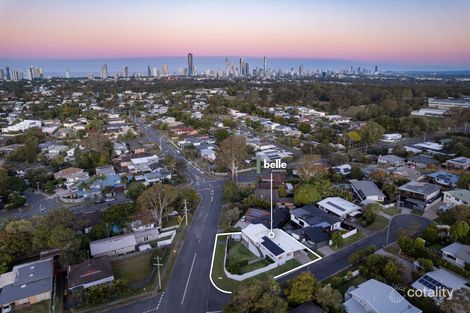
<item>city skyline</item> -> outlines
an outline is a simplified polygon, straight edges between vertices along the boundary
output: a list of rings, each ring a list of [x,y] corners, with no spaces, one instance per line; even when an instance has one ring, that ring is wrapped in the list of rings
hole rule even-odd
[[[276,58],[332,59],[384,62],[402,64],[429,65],[470,66],[470,42],[464,38],[470,38],[470,3],[462,0],[440,1],[395,1],[391,3],[380,3],[364,0],[351,3],[341,0],[325,3],[296,0],[287,4],[280,1],[238,1],[234,3],[209,0],[194,2],[180,0],[170,3],[163,3],[156,1],[122,2],[118,7],[109,1],[92,2],[50,1],[25,1],[19,2],[0,0],[0,23],[9,27],[0,27],[0,37],[3,43],[0,59],[97,59],[184,56],[190,51],[197,56],[233,56],[261,58],[266,55]],[[22,16],[21,24],[16,18]]]

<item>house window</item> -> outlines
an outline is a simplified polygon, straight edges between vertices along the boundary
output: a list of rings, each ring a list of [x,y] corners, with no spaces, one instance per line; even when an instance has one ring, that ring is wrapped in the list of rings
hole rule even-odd
[[[145,236],[144,239],[145,242],[149,241],[148,240],[148,236]]]
[[[455,257],[449,254],[446,254],[446,256],[447,258],[455,261],[457,259]]]

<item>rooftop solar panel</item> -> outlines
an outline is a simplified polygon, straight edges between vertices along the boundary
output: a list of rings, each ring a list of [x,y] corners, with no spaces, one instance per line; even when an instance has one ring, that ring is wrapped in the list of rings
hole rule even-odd
[[[345,211],[345,209],[333,203],[328,201],[327,204],[328,204],[343,212]]]
[[[284,250],[273,242],[272,240],[265,236],[263,238],[262,236],[263,241],[261,244],[265,247],[272,253],[276,256],[280,255],[280,254],[284,253]]]

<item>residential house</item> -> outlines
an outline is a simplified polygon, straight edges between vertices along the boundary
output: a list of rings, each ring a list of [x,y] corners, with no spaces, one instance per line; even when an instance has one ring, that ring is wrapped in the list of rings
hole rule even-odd
[[[395,155],[382,155],[378,157],[377,164],[388,166],[399,166],[404,165],[405,161],[405,159]]]
[[[440,197],[440,186],[434,184],[423,182],[411,181],[403,185],[398,188],[399,189],[402,205],[407,208],[420,210],[424,211],[425,210]]]
[[[273,204],[275,207],[284,208],[290,208],[290,209],[295,207],[294,201],[292,196],[282,197],[279,196],[279,190],[277,189],[273,189],[272,192],[272,198]],[[264,184],[260,183],[260,185],[255,191],[255,195],[268,201],[272,200],[271,199],[271,189],[269,188],[265,188],[267,184]]]
[[[144,181],[145,179],[145,184],[150,184],[162,182],[167,180],[171,180],[172,176],[170,171],[168,169],[161,167],[159,167],[152,172],[150,173],[146,173],[143,175]]]
[[[409,158],[407,163],[418,168],[426,168],[435,165],[439,164],[438,161],[433,158],[433,157],[425,155],[419,155]]]
[[[267,227],[271,227],[271,220],[272,222],[273,228],[281,228],[289,219],[290,214],[288,209],[284,208],[274,207],[273,209],[272,220],[270,210],[267,210],[259,208],[249,208],[245,214],[235,226],[236,227],[244,228],[249,224],[257,224],[261,223]]]
[[[279,265],[281,265],[294,258],[296,254],[303,252],[304,246],[285,232],[279,229],[273,229],[274,236],[270,236],[271,230],[262,224],[251,224],[241,230],[241,237],[242,241],[252,253],[258,257],[268,257]]]
[[[117,255],[128,254],[126,253],[134,252],[137,244],[136,240],[133,234],[123,234],[125,235],[116,236],[99,240],[93,241],[89,243],[91,256],[94,257],[108,256]]]
[[[350,182],[352,188],[359,200],[364,201],[368,200],[369,201],[382,202],[385,200],[385,196],[382,192],[377,186],[374,182],[365,180],[361,181],[353,179]]]
[[[459,157],[455,158],[448,160],[445,162],[446,168],[456,170],[466,170],[470,169],[470,158],[464,157]]]
[[[90,211],[76,214],[76,218],[75,229],[81,233],[86,234],[90,232],[93,226],[98,225],[101,221],[101,211],[97,210],[95,211]]]
[[[438,184],[443,186],[450,187],[455,187],[457,184],[459,179],[459,175],[457,175],[441,170],[442,171],[437,171],[426,175],[430,181],[430,182]]]
[[[340,229],[341,225],[341,221],[336,215],[328,214],[323,210],[313,205],[306,205],[306,206],[294,209],[290,211],[290,217],[291,221],[303,228],[308,227],[320,227],[325,228],[329,231]]]
[[[401,139],[402,137],[403,136],[399,133],[387,133],[389,134],[384,134],[383,137],[382,141],[387,142],[394,142]]]
[[[466,264],[470,264],[470,245],[466,245],[459,242],[455,242],[441,249],[442,254],[442,258],[447,261],[460,267],[464,268]]]
[[[106,165],[104,166],[96,167],[96,175],[102,175],[106,176],[116,174],[116,172],[113,166],[111,165]]]
[[[356,288],[349,292],[351,298],[344,303],[347,313],[368,313],[372,312],[377,313],[421,313],[422,311],[414,306],[410,303],[392,287],[374,279],[369,279],[369,280],[361,284]]]
[[[389,173],[395,177],[397,179],[399,179],[411,181],[418,181],[422,180],[425,176],[420,173],[417,169],[409,167],[410,166],[404,165],[402,166],[388,169]]]
[[[469,281],[443,268],[439,268],[432,271],[428,272],[421,277],[411,285],[414,289],[422,291],[426,296],[431,298],[438,304],[442,303],[445,298],[439,297],[439,292],[436,297],[436,290],[450,290],[457,291],[463,288],[469,289]],[[457,312],[468,312],[463,307],[462,310]]]
[[[11,272],[8,272],[0,275],[0,307],[10,304],[14,304],[17,306],[34,304],[46,300],[50,300],[53,289],[54,275],[54,263],[53,258],[50,258],[14,266]]]
[[[80,291],[95,286],[111,283],[114,279],[113,271],[109,257],[105,256],[103,257],[89,259],[79,264],[69,265],[67,271],[68,290],[73,291]]]
[[[456,190],[444,191],[443,194],[443,202],[450,205],[451,207],[459,205],[463,205],[467,206],[470,205],[470,191],[466,189],[454,189]]]
[[[209,160],[207,161],[214,162],[216,159],[216,153],[213,149],[207,148],[208,149],[203,149],[199,151],[200,154],[202,159]]]
[[[4,128],[2,128],[2,132],[4,133],[19,132],[23,132],[28,129],[33,128],[37,128],[41,129],[42,127],[42,122],[38,120],[28,120],[26,119],[16,124],[8,126]]]
[[[89,174],[82,169],[80,168],[73,167],[69,167],[54,173],[54,178],[57,179],[65,179],[65,184],[69,189],[75,184],[86,180],[89,179]]]
[[[347,164],[342,164],[344,165],[335,166],[331,168],[335,173],[345,176],[343,175],[349,175],[351,173],[351,169],[352,169],[351,165]]]
[[[362,213],[361,211],[361,207],[355,204],[340,197],[329,197],[322,200],[317,203],[318,207],[339,217],[343,219],[348,218],[353,218],[358,215]]]
[[[153,227],[155,228],[147,228],[142,230],[134,231],[133,234],[135,238],[137,244],[143,244],[155,241],[159,238],[160,233],[159,228]]]

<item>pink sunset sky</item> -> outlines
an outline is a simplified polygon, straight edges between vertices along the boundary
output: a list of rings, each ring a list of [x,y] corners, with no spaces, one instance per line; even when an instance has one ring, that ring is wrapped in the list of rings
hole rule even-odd
[[[137,0],[132,1],[104,0],[91,1],[27,0],[22,1],[0,0],[0,59],[54,59],[177,56],[185,55],[189,51],[201,56],[220,56],[231,55],[338,59],[377,60],[399,63],[465,65],[470,65],[470,1],[461,0],[435,1],[402,0],[384,1],[361,0],[357,1],[335,0],[325,1],[315,0],[309,1],[251,0],[159,1]]]

